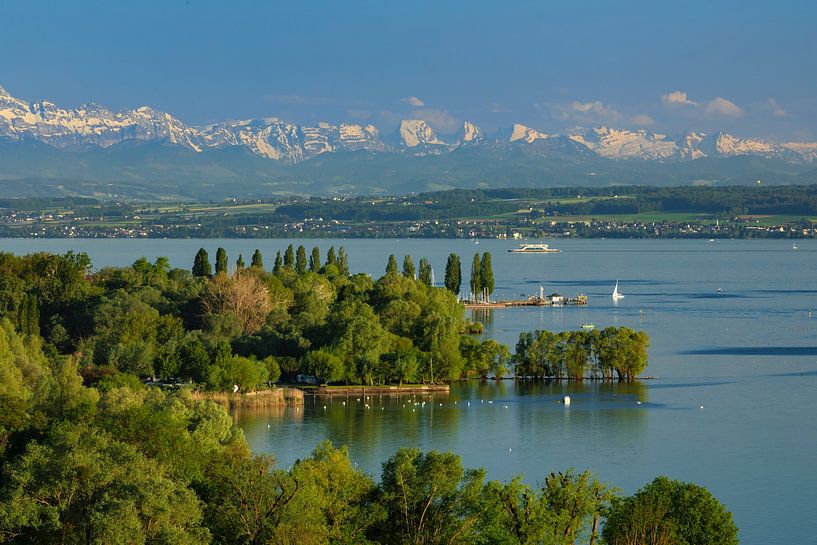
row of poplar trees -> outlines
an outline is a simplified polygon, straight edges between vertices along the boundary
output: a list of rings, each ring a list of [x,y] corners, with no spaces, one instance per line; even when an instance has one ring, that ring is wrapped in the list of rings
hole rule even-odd
[[[307,270],[317,272],[321,269],[321,262],[320,251],[318,247],[313,247],[308,259],[305,247],[301,244],[296,250],[291,243],[282,255],[278,250],[274,263],[273,272],[277,272],[283,267],[294,269],[299,274],[304,274]],[[202,247],[195,256],[192,271],[194,276],[208,277],[212,276],[212,267],[210,263],[208,252]],[[334,247],[330,247],[327,255],[326,265],[336,265],[340,274],[348,275],[348,256],[342,246],[336,256]],[[225,248],[219,247],[216,253],[215,274],[228,273],[228,258]],[[256,248],[251,259],[251,267],[260,269],[264,268],[262,253]],[[236,262],[236,270],[245,269],[245,261],[240,253]]]
[[[474,300],[490,301],[490,296],[494,291],[494,278],[490,251],[481,255],[477,252],[474,256],[471,269],[470,286],[471,291],[469,299]],[[461,260],[457,254],[451,253],[448,257],[445,269],[444,287],[455,295],[459,295],[462,282]],[[416,278],[430,286],[432,282],[431,266],[426,258],[422,258],[419,263],[419,274]],[[411,278],[415,278],[415,273],[414,263],[410,255],[406,255],[403,260],[402,275]],[[397,259],[394,255],[390,255],[386,269],[386,274],[398,274],[398,264]]]

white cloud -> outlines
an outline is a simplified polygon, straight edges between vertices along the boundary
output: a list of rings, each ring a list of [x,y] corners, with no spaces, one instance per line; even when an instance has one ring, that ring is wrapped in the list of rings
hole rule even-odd
[[[573,101],[570,105],[570,111],[575,117],[616,122],[620,120],[622,116],[620,112],[610,105],[606,105],[600,101],[583,102]]]
[[[368,110],[360,109],[347,109],[346,114],[351,117],[358,119],[366,120],[372,118],[372,112]]]
[[[425,108],[412,111],[413,118],[424,120],[428,122],[434,130],[443,133],[452,133],[459,129],[459,121],[451,114],[444,110]]]
[[[420,107],[425,106],[424,101],[419,98],[415,96],[410,96],[400,99],[400,102],[403,102],[415,107]]]
[[[267,94],[263,98],[267,101],[277,104],[308,106],[317,106],[329,104],[330,100],[326,98],[322,97],[307,96],[294,94]]]
[[[655,120],[650,116],[646,114],[637,114],[631,117],[631,121],[633,124],[641,126],[649,126],[654,124]]]
[[[773,116],[778,117],[787,117],[787,111],[781,107],[777,101],[773,98],[768,98],[767,104],[771,111]]]
[[[661,95],[662,102],[666,105],[672,106],[677,105],[697,106],[700,104],[697,102],[692,100],[688,97],[687,93],[679,90],[680,91],[675,91],[665,94]]]
[[[745,113],[743,109],[733,102],[722,97],[717,97],[707,103],[704,110],[706,114],[713,115],[736,118],[742,117]]]

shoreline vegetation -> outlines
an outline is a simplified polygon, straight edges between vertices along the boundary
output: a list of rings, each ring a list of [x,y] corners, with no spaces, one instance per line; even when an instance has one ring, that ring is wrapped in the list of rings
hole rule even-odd
[[[521,333],[515,355],[494,340],[479,341],[467,333],[463,307],[455,295],[460,285],[459,258],[450,257],[445,289],[430,286],[428,261],[421,259],[416,280],[413,260],[406,255],[400,272],[394,255],[389,257],[386,275],[375,281],[367,275],[349,275],[346,252],[329,248],[325,265],[319,249],[289,248],[276,257],[272,272],[265,270],[261,254],[237,258],[239,272],[228,277],[226,249],[216,251],[215,273],[204,248],[196,255],[192,271],[169,268],[165,259],[92,272],[85,254],[15,256],[0,253],[0,485],[0,541],[15,545],[70,543],[134,543],[196,545],[261,543],[408,545],[469,545],[475,543],[629,544],[634,536],[655,536],[657,543],[739,543],[731,513],[705,488],[659,476],[629,497],[586,472],[553,471],[532,486],[518,476],[509,481],[488,480],[484,469],[465,467],[456,453],[401,448],[384,461],[379,481],[358,469],[345,449],[327,442],[288,469],[278,468],[270,455],[254,454],[227,408],[252,411],[254,403],[293,403],[298,411],[305,392],[288,388],[251,392],[262,385],[308,373],[324,382],[348,382],[353,389],[392,383],[406,387],[475,377],[504,376],[512,364],[517,374],[543,379],[552,375],[631,381],[646,367],[647,334],[623,328],[559,333],[540,331]],[[486,300],[494,289],[489,254],[474,255],[470,287]],[[167,389],[147,386],[147,377],[165,385]],[[188,382],[207,390],[194,393]]]
[[[250,393],[276,383],[297,383],[362,388],[446,383],[463,379],[514,376],[537,378],[599,378],[632,381],[647,368],[648,335],[625,327],[558,332],[539,331],[521,332],[514,351],[492,339],[478,340],[482,323],[468,321],[460,294],[467,290],[468,302],[490,303],[495,286],[490,252],[473,254],[468,282],[464,282],[461,257],[450,253],[445,269],[444,287],[433,287],[429,260],[403,256],[401,267],[396,256],[389,255],[383,276],[376,280],[365,274],[350,275],[346,250],[329,248],[324,259],[320,249],[291,245],[276,254],[271,270],[267,270],[260,250],[247,257],[237,255],[233,274],[227,274],[229,257],[224,247],[216,250],[214,267],[204,247],[195,254],[191,271],[170,268],[165,257],[151,263],[141,257],[131,267],[106,267],[93,274],[87,254],[54,255],[43,253],[21,256],[0,253],[0,319],[7,319],[19,332],[41,338],[47,353],[75,360],[87,386],[109,388],[140,381],[172,387],[190,383],[198,391]],[[273,404],[280,392],[270,392],[248,401],[246,396],[224,397],[224,403]]]

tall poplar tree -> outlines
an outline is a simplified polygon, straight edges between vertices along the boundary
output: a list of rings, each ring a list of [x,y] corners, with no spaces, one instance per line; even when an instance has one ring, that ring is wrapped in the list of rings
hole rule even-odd
[[[457,254],[451,253],[448,258],[445,271],[445,287],[455,295],[459,294],[461,283],[461,265],[459,256]]]
[[[424,284],[428,286],[432,286],[432,269],[430,264],[428,260],[424,257],[420,259],[419,266],[419,270],[418,279]]]
[[[298,274],[304,274],[307,269],[307,258],[305,248],[303,245],[299,245],[296,252],[296,256],[295,269]]]
[[[335,250],[333,245],[328,251],[327,256],[326,262],[326,266],[334,265],[337,266],[337,260]]]
[[[313,272],[318,272],[321,266],[320,255],[320,251],[318,247],[313,247],[310,257],[309,262],[309,270]]]
[[[207,252],[204,248],[200,248],[195,257],[192,272],[193,276],[204,277],[209,277],[212,273],[212,269],[209,261],[209,257]]]
[[[216,274],[222,273],[222,272],[226,274],[228,269],[228,259],[226,251],[223,247],[218,247],[216,255],[216,261],[215,270]]]
[[[480,276],[483,294],[483,298],[486,302],[490,300],[490,296],[494,290],[494,277],[492,267],[491,255],[490,252],[485,252],[482,257],[481,264],[481,272]]]
[[[273,272],[276,273],[280,272],[281,269],[283,265],[283,261],[280,250],[279,249],[276,253],[276,257],[274,263]]]
[[[474,255],[471,269],[470,286],[473,297],[476,299],[482,290],[481,272],[482,266],[479,252]]]
[[[236,269],[239,270],[243,270],[245,267],[245,263],[242,254],[239,254],[239,255],[236,262]]]
[[[386,275],[398,275],[398,266],[396,258],[392,253],[388,259],[386,270]]]
[[[261,269],[263,269],[263,259],[260,250],[255,249],[251,259],[251,267]]]
[[[349,269],[348,256],[346,252],[344,247],[340,247],[339,249],[337,265],[340,274],[344,276],[349,276]]]
[[[403,263],[403,276],[411,279],[415,279],[415,266],[413,261],[410,255],[405,255]]]
[[[293,268],[295,264],[295,255],[294,248],[292,244],[290,244],[285,251],[283,263],[284,267]]]

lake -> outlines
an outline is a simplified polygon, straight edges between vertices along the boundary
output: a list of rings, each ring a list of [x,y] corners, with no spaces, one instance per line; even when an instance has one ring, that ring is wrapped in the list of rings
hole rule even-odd
[[[189,268],[199,247],[204,246],[213,257],[218,246],[226,247],[232,264],[240,251],[246,262],[258,247],[268,268],[289,242],[328,249],[329,245],[346,246],[352,271],[382,275],[389,253],[429,258],[438,282],[442,281],[446,256],[452,251],[461,255],[465,289],[474,252],[492,251],[497,298],[519,298],[540,292],[589,296],[588,307],[500,309],[474,316],[486,324],[485,334],[513,347],[520,331],[574,329],[590,321],[598,328],[616,324],[644,330],[651,336],[649,380],[638,384],[518,384],[508,381],[454,385],[450,395],[425,398],[334,399],[325,403],[308,400],[305,407],[235,415],[254,449],[274,454],[284,468],[306,455],[324,438],[348,446],[354,463],[378,477],[381,463],[401,446],[451,450],[461,455],[466,466],[485,466],[490,478],[505,479],[522,472],[530,483],[540,482],[551,470],[590,469],[601,479],[630,493],[660,474],[705,485],[734,513],[744,545],[810,543],[817,534],[813,506],[817,504],[817,342],[817,241],[798,241],[799,251],[786,241],[626,240],[555,240],[550,243],[563,251],[555,255],[510,254],[514,241],[472,240],[48,240],[2,239],[0,250],[18,253],[73,250],[88,252],[96,267],[131,264],[138,256],[168,256],[172,265]],[[614,304],[610,295],[617,278],[624,298]],[[573,399],[569,408],[557,402],[566,393]]]

